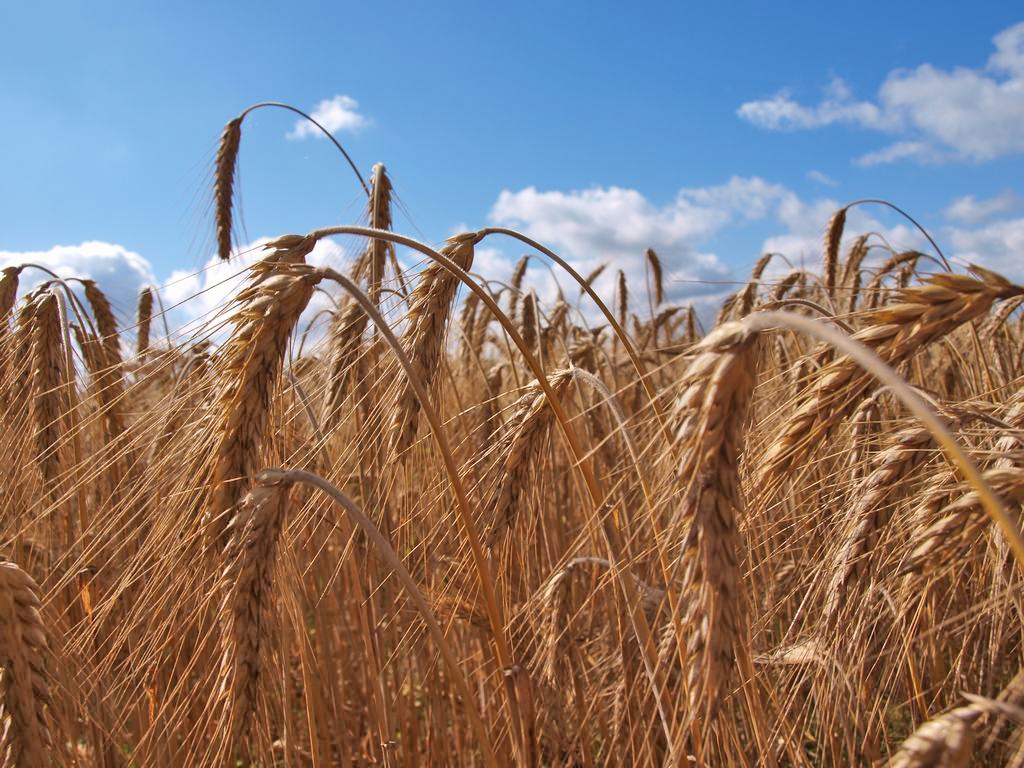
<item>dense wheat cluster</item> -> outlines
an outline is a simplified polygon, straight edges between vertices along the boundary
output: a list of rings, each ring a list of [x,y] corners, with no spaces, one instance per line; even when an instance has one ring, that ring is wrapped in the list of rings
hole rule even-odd
[[[650,250],[646,285],[631,285],[620,271],[611,308],[555,254],[520,234],[491,228],[455,236],[437,250],[391,232],[391,181],[378,165],[369,177],[366,222],[281,237],[267,245],[229,306],[197,330],[166,335],[156,291],[144,290],[137,308],[111,307],[100,284],[59,279],[30,265],[4,270],[0,284],[0,496],[3,507],[0,576],[0,762],[10,766],[672,766],[1024,765],[1024,642],[1020,514],[1024,488],[1024,288],[981,268],[947,269],[937,255],[895,251],[872,234],[844,238],[845,208],[827,225],[821,270],[787,272],[767,256],[704,329],[692,307],[667,304],[669,271]],[[510,237],[558,274],[557,298],[544,302],[521,266],[506,285],[474,270],[475,249]],[[242,117],[228,123],[216,161],[216,238],[221,256],[231,258],[233,188]],[[325,237],[362,249],[346,271],[312,266],[306,256]],[[330,295],[328,315],[306,311],[318,293]]]

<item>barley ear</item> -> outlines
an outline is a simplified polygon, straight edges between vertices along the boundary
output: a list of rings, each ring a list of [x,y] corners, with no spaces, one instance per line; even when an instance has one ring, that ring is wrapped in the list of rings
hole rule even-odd
[[[12,562],[0,562],[0,650],[3,675],[0,684],[0,719],[3,723],[0,745],[4,765],[31,768],[49,767],[55,764],[53,736],[49,730],[47,712],[51,700],[44,662],[48,647],[47,636],[40,612],[39,587],[31,577]]]
[[[144,357],[149,350],[151,322],[154,298],[152,288],[144,287],[140,293],[138,302],[137,319],[137,333],[136,356],[140,359]]]
[[[651,270],[654,292],[654,302],[656,306],[664,303],[664,292],[663,269],[660,259],[653,249],[647,248],[645,255]]]
[[[227,123],[221,136],[215,163],[214,194],[218,255],[221,260],[230,260],[232,247],[232,209],[237,157],[240,145],[242,117],[236,117]]]
[[[738,656],[746,652],[747,632],[739,559],[740,543],[738,515],[742,507],[738,469],[746,417],[754,385],[752,345],[758,336],[741,321],[723,324],[701,341],[681,383],[682,389],[674,411],[675,429],[680,455],[676,476],[680,479],[679,505],[671,527],[672,539],[680,541],[684,580],[683,586],[685,610],[683,625],[689,629],[686,675],[691,718],[709,725],[728,685]]]
[[[221,382],[217,431],[218,437],[210,484],[212,491],[205,514],[208,542],[218,549],[223,547],[225,518],[245,494],[258,467],[261,449],[288,341],[322,274],[303,262],[315,243],[312,237],[286,236],[268,244],[269,256],[251,267],[252,280],[235,298],[237,310],[232,319],[234,328],[230,338],[220,351],[219,375]]]
[[[824,244],[823,275],[826,291],[830,297],[834,297],[836,285],[839,250],[847,215],[847,208],[843,207],[836,211],[830,221],[826,232]]]
[[[261,483],[255,486],[242,501],[227,527],[228,541],[225,550],[226,565],[222,578],[224,595],[221,616],[224,633],[221,663],[221,690],[228,708],[228,729],[235,754],[245,751],[256,710],[262,672],[267,663],[274,632],[271,608],[273,602],[274,574],[278,544],[287,508],[290,481],[275,483]]]

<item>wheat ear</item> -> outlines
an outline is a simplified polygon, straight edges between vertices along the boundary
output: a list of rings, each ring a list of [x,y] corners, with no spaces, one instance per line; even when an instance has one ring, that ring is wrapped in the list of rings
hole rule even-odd
[[[151,325],[154,299],[152,288],[145,287],[140,291],[137,310],[137,328],[136,357],[142,360],[149,350]]]
[[[649,247],[644,254],[651,271],[654,291],[654,306],[661,305],[664,301],[664,279],[662,263],[656,252]]]
[[[222,576],[224,596],[221,613],[224,630],[224,646],[221,662],[221,690],[228,708],[228,730],[235,753],[245,749],[256,710],[261,674],[269,654],[273,633],[271,610],[274,586],[274,570],[279,539],[287,509],[290,481],[258,483],[243,499],[227,527],[228,542],[224,553],[227,564]]]
[[[220,381],[218,439],[211,480],[212,491],[206,516],[208,541],[221,548],[224,543],[225,516],[243,497],[258,467],[260,450],[288,339],[322,275],[303,261],[315,244],[314,237],[286,236],[268,244],[271,254],[253,266],[250,284],[234,299],[237,309],[232,319],[234,329],[228,341],[220,351],[219,377]]]
[[[826,232],[824,242],[823,267],[823,275],[826,291],[830,298],[834,298],[837,276],[839,250],[847,215],[847,208],[843,207],[836,211],[830,220]]]
[[[65,381],[63,337],[58,301],[52,292],[45,290],[26,303],[18,322],[28,331],[30,340],[31,411],[35,433],[36,460],[45,492],[52,503],[59,497],[63,465],[61,453],[61,436],[64,414],[67,407]]]
[[[873,459],[871,472],[859,483],[854,495],[854,506],[849,516],[851,521],[849,529],[841,546],[830,579],[824,612],[826,626],[832,627],[846,602],[846,598],[852,584],[864,574],[866,564],[864,557],[872,548],[891,514],[890,502],[895,488],[929,457],[928,449],[933,443],[933,437],[927,429],[918,424],[901,430],[892,439],[891,444]]]
[[[674,410],[675,433],[680,452],[676,473],[683,483],[680,505],[669,530],[683,532],[680,557],[683,570],[683,626],[690,630],[686,656],[686,670],[690,715],[706,723],[716,711],[746,637],[739,559],[739,537],[737,515],[741,508],[738,463],[747,408],[751,399],[754,381],[751,351],[757,334],[740,321],[720,326],[696,346],[695,355],[682,378],[680,395]]]
[[[942,563],[950,561],[968,549],[972,542],[980,535],[989,519],[985,514],[978,493],[970,489],[968,484],[959,487],[959,497],[942,507],[934,516],[929,514],[928,499],[923,502],[924,506],[914,515],[921,524],[915,530],[911,552],[900,567],[900,573],[921,573],[930,562]],[[1009,509],[1020,521],[1020,504],[1024,501],[1024,469],[1013,467],[989,469],[983,476],[987,484],[1005,501],[1013,502]]]
[[[1024,711],[1006,703],[965,693],[968,704],[926,721],[903,742],[897,752],[887,764],[887,768],[964,768],[971,763],[975,737],[973,728],[982,715],[999,712],[1018,719],[1024,717]]]
[[[39,587],[31,577],[12,562],[0,562],[0,663],[3,673],[0,683],[0,719],[3,723],[0,745],[4,765],[19,768],[48,768],[55,764],[53,738],[48,725],[47,711],[51,702],[44,660],[48,649],[47,635],[40,613]]]
[[[380,294],[385,272],[388,251],[391,246],[387,241],[377,238],[370,238],[365,251],[356,264],[353,277],[357,279],[367,276],[368,289],[367,293],[376,306],[380,306]],[[369,223],[375,229],[390,230],[392,225],[391,199],[392,191],[391,182],[382,163],[378,163],[373,166],[371,177],[371,192],[369,200]]]
[[[494,480],[491,484],[492,491],[485,505],[490,522],[486,538],[487,546],[493,546],[513,522],[522,505],[522,496],[528,488],[527,479],[529,470],[536,460],[544,440],[554,422],[554,416],[543,390],[534,380],[526,388],[524,393],[510,408],[511,414],[501,434],[475,464],[493,465]],[[548,376],[548,383],[557,397],[562,395],[574,377],[572,369],[555,372]]]
[[[432,384],[436,381],[448,321],[460,281],[438,262],[433,262],[424,269],[417,286],[410,297],[410,305],[407,315],[408,326],[402,338],[402,345],[421,379]],[[420,404],[411,385],[403,376],[396,395],[391,431],[392,449],[403,454],[414,442],[419,423]],[[480,236],[476,233],[463,233],[449,239],[441,252],[464,270],[470,269],[473,260],[474,246]]]
[[[335,426],[339,418],[344,400],[349,391],[354,374],[354,368],[363,346],[362,341],[368,322],[368,317],[356,301],[347,299],[340,310],[335,313],[329,332],[330,359],[323,418],[324,428],[330,430]]]
[[[900,303],[873,310],[866,318],[866,327],[854,334],[853,339],[866,345],[892,366],[906,359],[919,349],[986,312],[996,300],[1008,298],[1024,293],[1024,288],[1014,285],[1001,276],[979,267],[972,267],[975,277],[945,273],[934,275],[923,285],[902,291]],[[789,469],[802,463],[816,444],[847,414],[871,384],[872,378],[850,358],[844,355],[823,366],[816,374],[813,382],[803,394],[796,410],[764,456],[763,471],[768,478],[781,479]]]
[[[242,116],[233,119],[226,124],[221,136],[215,162],[214,193],[216,229],[218,248],[218,255],[221,260],[227,260],[231,258],[232,244],[233,191],[235,181],[237,157],[240,145]]]

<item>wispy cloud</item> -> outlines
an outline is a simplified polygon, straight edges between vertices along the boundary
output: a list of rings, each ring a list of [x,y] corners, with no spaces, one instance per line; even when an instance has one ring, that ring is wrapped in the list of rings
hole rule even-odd
[[[858,165],[874,165],[904,160],[930,163],[954,160],[980,162],[1024,151],[1024,74],[1024,21],[999,32],[993,39],[994,51],[982,68],[957,67],[947,71],[925,63],[913,69],[892,70],[881,85],[875,100],[856,100],[843,79],[832,79],[820,103],[809,105],[797,102],[789,91],[782,91],[769,98],[745,102],[736,113],[751,124],[770,130],[802,130],[842,124],[893,134],[901,138],[896,143],[858,158]]]
[[[355,132],[369,124],[369,119],[359,111],[359,103],[349,95],[338,95],[332,98],[319,102],[309,115],[320,124],[331,133],[346,131]],[[322,133],[315,126],[305,119],[298,119],[286,137],[293,140],[311,137],[323,137]]]
[[[839,123],[846,123],[884,130],[888,130],[897,127],[895,116],[887,114],[879,106],[867,101],[855,101],[848,85],[840,78],[834,78],[825,90],[825,96],[819,104],[812,106],[803,105],[794,100],[788,90],[783,90],[768,99],[746,102],[739,107],[738,116],[760,127],[773,130],[795,130],[816,128]]]
[[[806,173],[807,178],[820,184],[831,187],[834,187],[838,186],[838,182],[826,174],[813,168]]]
[[[1009,212],[1019,208],[1022,200],[1011,190],[1006,190],[997,196],[986,199],[976,199],[973,194],[958,198],[945,210],[945,216],[949,219],[957,222],[969,224],[976,224],[997,214]]]
[[[927,142],[917,141],[898,141],[881,149],[866,153],[855,159],[854,163],[859,166],[866,167],[887,164],[903,160],[914,160],[923,164],[936,164],[952,158],[952,154],[942,152]]]

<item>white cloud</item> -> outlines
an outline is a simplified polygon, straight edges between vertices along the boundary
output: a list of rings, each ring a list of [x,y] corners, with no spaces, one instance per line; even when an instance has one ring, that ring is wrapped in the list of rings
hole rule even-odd
[[[330,99],[319,102],[310,114],[312,118],[318,122],[328,131],[332,133],[343,131],[355,132],[369,124],[369,119],[359,112],[359,104],[355,99],[347,95],[338,95]],[[290,139],[301,139],[309,137],[318,137],[323,138],[323,133],[311,123],[303,118],[296,121],[292,129],[286,136]]]
[[[156,278],[151,264],[144,257],[117,244],[92,241],[73,246],[56,246],[45,251],[0,251],[0,267],[37,263],[63,278],[93,279],[110,301],[122,327],[129,328],[134,325],[139,292],[146,286],[157,288],[163,305],[167,310],[167,322],[173,335],[183,342],[195,334],[221,340],[225,336],[221,324],[229,317],[225,311],[247,276],[247,267],[267,254],[261,246],[270,238],[261,238],[237,252],[230,261],[225,262],[213,255],[199,272],[175,270],[162,285]],[[307,257],[307,262],[315,266],[331,266],[343,272],[351,262],[351,253],[343,246],[358,247],[358,241],[321,240]],[[41,270],[26,268],[19,278],[20,295],[51,278]],[[319,291],[310,302],[307,318],[329,305],[330,300]],[[154,327],[163,329],[162,321]],[[331,291],[336,296],[340,289]]]
[[[866,153],[855,160],[855,164],[864,167],[868,167],[885,164],[907,159],[915,160],[923,164],[930,164],[939,163],[952,157],[949,153],[944,153],[936,149],[928,143],[919,141],[899,141],[881,149]]]
[[[1024,281],[1024,259],[1020,258],[1024,250],[1024,217],[991,222],[979,228],[970,229],[950,227],[947,236],[952,245],[951,254],[958,261],[976,263],[994,270],[1015,281]]]
[[[742,104],[738,110],[738,116],[760,127],[775,130],[791,130],[815,128],[838,123],[847,123],[884,130],[896,128],[895,116],[887,114],[875,104],[863,101],[854,101],[849,87],[841,78],[834,78],[825,91],[825,98],[818,105],[809,107],[800,104],[792,98],[789,91],[784,90],[769,99],[752,101]]]
[[[993,39],[995,50],[984,67],[943,70],[926,63],[915,68],[891,71],[881,86],[876,101],[857,101],[842,80],[833,80],[820,104],[809,106],[800,104],[784,91],[768,99],[747,102],[739,107],[737,115],[757,126],[775,130],[796,130],[843,124],[901,135],[905,138],[887,148],[867,154],[858,161],[863,166],[908,159],[926,163],[954,159],[980,162],[1004,155],[1024,152],[1024,131],[1019,130],[1024,120],[1024,21],[997,34]]]
[[[1009,212],[1018,208],[1021,202],[1020,198],[1010,190],[1006,190],[997,196],[987,199],[977,200],[973,194],[958,198],[944,211],[946,217],[954,221],[974,225],[997,214]]]
[[[44,251],[0,251],[0,267],[32,263],[48,268],[62,278],[93,279],[109,298],[115,311],[123,319],[133,318],[139,293],[142,287],[157,283],[151,265],[144,257],[119,245],[100,241],[87,241],[77,245],[58,245]],[[23,292],[51,278],[42,271],[28,268],[19,277],[19,287]]]
[[[838,182],[826,174],[813,168],[806,173],[807,178],[820,184],[831,187],[835,187],[838,186]]]
[[[583,275],[605,261],[610,265],[594,287],[604,298],[611,299],[618,269],[623,271],[634,297],[645,296],[645,249],[655,249],[666,268],[667,302],[697,301],[729,291],[732,286],[720,284],[730,279],[731,271],[716,254],[708,251],[705,243],[730,222],[763,219],[786,194],[785,188],[758,178],[734,177],[724,184],[710,187],[682,189],[671,203],[658,207],[637,191],[618,187],[597,187],[575,191],[539,191],[532,186],[515,192],[504,190],[490,212],[491,221],[518,229],[559,251]],[[543,298],[552,293],[551,281],[539,267],[527,275]]]
[[[1003,71],[1019,77],[1024,77],[1024,21],[1006,29],[996,35],[993,40],[997,51],[991,56],[988,63],[990,68],[996,71]]]
[[[502,192],[491,212],[491,220],[520,229],[558,251],[583,274],[605,261],[610,265],[595,287],[606,301],[613,297],[616,270],[623,269],[638,307],[646,307],[644,249],[652,246],[660,256],[666,272],[667,302],[674,303],[694,302],[706,317],[716,309],[719,301],[745,281],[748,267],[761,252],[781,253],[787,258],[774,260],[766,277],[776,277],[790,269],[786,262],[816,272],[820,270],[825,227],[841,203],[825,196],[806,200],[784,186],[756,178],[734,177],[722,185],[681,189],[671,203],[657,207],[636,190],[597,187],[580,191],[539,191],[534,188]],[[847,250],[856,236],[872,231],[895,249],[927,249],[927,243],[916,229],[901,221],[891,223],[875,218],[876,209],[858,205],[849,212],[842,249]],[[715,253],[716,237],[729,229],[730,237],[751,222],[763,234],[761,249],[735,254],[740,265],[735,270]],[[553,296],[550,274],[539,263],[528,272],[526,284],[548,301]],[[507,275],[515,259],[491,255],[487,266]]]

